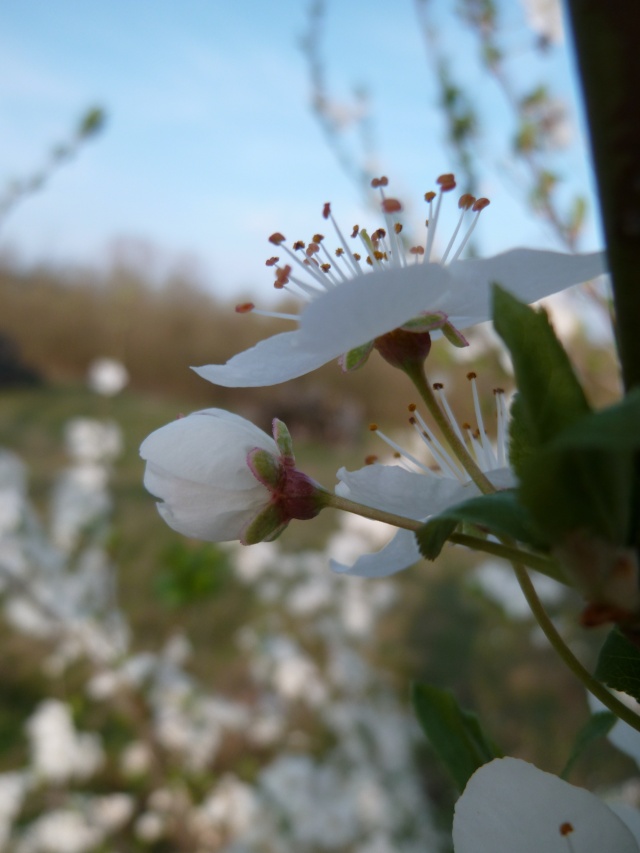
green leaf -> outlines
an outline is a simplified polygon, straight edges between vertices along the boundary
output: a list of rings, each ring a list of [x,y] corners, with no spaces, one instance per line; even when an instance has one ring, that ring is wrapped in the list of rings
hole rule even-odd
[[[601,648],[594,676],[612,689],[627,693],[640,702],[640,649],[623,635],[617,628],[610,632]]]
[[[526,419],[526,415],[520,394],[516,393],[514,397],[510,408],[509,431],[509,462],[516,475],[521,479],[523,465],[536,448],[536,437],[532,434]]]
[[[588,747],[592,743],[608,734],[618,719],[615,714],[609,711],[601,711],[592,715],[587,722],[580,730],[576,736],[571,750],[570,755],[564,768],[560,775],[561,779],[567,779],[576,761]]]
[[[623,544],[627,539],[631,506],[632,469],[630,453],[608,453],[598,450],[552,450],[551,446],[532,455],[521,465],[519,497],[532,516],[536,525],[552,543],[561,541],[567,533],[579,530],[586,530],[612,544]]]
[[[590,412],[590,408],[580,384],[573,371],[567,355],[557,337],[544,311],[537,311],[522,303],[509,293],[495,284],[493,294],[494,326],[510,351],[521,400],[520,416],[527,435],[538,446],[547,442],[576,420]]]
[[[413,683],[411,693],[413,706],[418,720],[434,751],[450,773],[458,789],[462,792],[469,779],[478,768],[503,754],[484,732],[476,715],[460,707],[452,692],[422,683]]]
[[[526,509],[518,500],[517,494],[511,490],[507,490],[474,498],[449,508],[434,518],[429,519],[416,533],[419,550],[425,558],[432,560],[438,556],[448,538],[460,522],[488,528],[494,533],[507,536],[537,548],[544,548],[543,538],[533,523],[530,515]]]
[[[550,449],[587,448],[616,451],[631,451],[640,448],[640,388],[636,388],[631,391],[619,402],[607,408],[589,414],[577,421],[557,435],[549,445]]]

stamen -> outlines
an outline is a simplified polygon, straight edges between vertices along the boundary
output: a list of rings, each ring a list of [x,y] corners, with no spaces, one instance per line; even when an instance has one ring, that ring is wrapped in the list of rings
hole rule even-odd
[[[499,467],[504,467],[507,463],[506,455],[507,441],[507,436],[508,412],[506,404],[504,390],[501,388],[496,388],[493,393],[496,402],[497,420],[497,437],[496,442],[497,448],[497,463]]]
[[[460,228],[468,210],[471,208],[476,200],[475,197],[467,193],[461,196],[458,205],[461,210],[461,214],[450,240],[441,259],[441,263],[445,263],[458,235]]]
[[[572,841],[570,837],[573,833],[574,829],[573,825],[569,822],[565,822],[560,825],[559,830],[561,836],[564,837],[567,843],[567,847],[570,853],[575,853],[574,847]]]
[[[489,200],[485,198],[480,198],[475,201],[473,205],[472,210],[476,212],[476,214],[461,244],[452,259],[452,262],[457,260],[465,247],[476,225],[482,210],[490,204]]]
[[[347,257],[353,270],[356,275],[363,275],[362,271],[348,246],[347,242],[332,214],[330,203],[325,203],[323,210],[323,217],[330,220],[337,234],[339,243],[344,249]]]
[[[415,404],[411,404],[408,409],[413,413],[414,423],[412,424],[422,439],[427,445],[436,462],[443,471],[447,471],[451,477],[455,478],[463,482],[468,478],[466,474],[457,464],[451,455],[441,443],[416,409]]]
[[[291,320],[297,322],[299,321],[299,316],[294,314],[262,310],[255,307],[254,303],[248,302],[239,304],[235,308],[236,313],[243,314],[248,313],[252,313],[256,315],[268,317],[276,319]]]
[[[424,464],[381,431],[376,424],[371,424],[368,429],[374,432],[390,447],[399,455],[397,458],[403,458],[409,460],[420,470],[424,472],[430,472],[430,469]]]
[[[461,442],[464,444],[464,439],[457,422],[453,414],[449,405],[444,391],[444,387],[442,383],[434,383],[433,388],[437,393],[442,407],[452,428]]]

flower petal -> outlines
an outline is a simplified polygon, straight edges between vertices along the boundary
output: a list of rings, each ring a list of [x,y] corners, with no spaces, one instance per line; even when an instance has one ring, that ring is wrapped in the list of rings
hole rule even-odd
[[[454,848],[457,853],[492,853],[515,850],[519,853],[566,853],[570,849],[584,853],[601,853],[606,850],[621,853],[638,853],[639,849],[630,830],[598,797],[518,759],[504,757],[486,764],[473,774],[456,806],[453,829]],[[569,847],[560,830],[563,825],[571,827]]]
[[[335,490],[337,494],[374,508],[420,520],[479,494],[477,487],[471,482],[462,483],[452,478],[414,472],[394,465],[373,464],[356,471],[339,470],[337,476],[340,481]],[[487,472],[487,476],[498,489],[509,488],[515,485],[514,475],[508,467]]]
[[[362,556],[350,567],[331,560],[331,567],[334,572],[345,575],[372,578],[387,577],[413,565],[421,559],[415,536],[411,531],[400,529],[386,546],[376,553]]]
[[[628,755],[640,766],[640,733],[622,720],[618,719],[606,736],[616,748]],[[611,691],[613,695],[637,713],[640,712],[640,707],[637,701],[627,694],[616,691]],[[586,694],[591,713],[608,710],[602,702],[590,693]]]
[[[471,482],[464,484],[452,478],[441,478],[434,475],[416,473],[394,465],[375,464],[366,466],[356,471],[348,471],[342,467],[337,474],[339,483],[335,490],[337,494],[371,507],[417,520],[422,519],[456,503],[478,494],[477,487]]]
[[[321,352],[309,347],[302,348],[299,331],[282,333],[260,341],[257,345],[234,356],[225,365],[208,365],[192,368],[198,375],[215,384],[227,387],[254,387],[278,384],[298,377],[319,368],[334,357],[338,357],[343,352],[338,352],[327,354],[323,348]]]
[[[530,302],[602,274],[604,270],[604,253],[576,255],[526,249],[517,249],[486,259],[474,259],[454,262],[446,268],[436,263],[411,265],[407,267],[363,275],[342,284],[312,301],[302,313],[300,333],[304,347],[329,353],[328,359],[400,326],[423,311],[443,311],[457,330],[491,319],[491,286],[496,282],[525,301]]]

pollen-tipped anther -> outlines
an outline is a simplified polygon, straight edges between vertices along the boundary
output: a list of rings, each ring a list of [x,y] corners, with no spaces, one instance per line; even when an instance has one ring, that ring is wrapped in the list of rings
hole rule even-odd
[[[235,312],[241,314],[249,313],[254,310],[255,304],[251,302],[247,302],[236,305]]]

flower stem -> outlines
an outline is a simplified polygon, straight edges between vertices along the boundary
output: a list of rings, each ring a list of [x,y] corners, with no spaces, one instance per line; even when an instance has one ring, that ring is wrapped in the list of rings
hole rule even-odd
[[[565,582],[554,562],[543,557],[507,545],[468,535],[454,533],[449,538],[450,542],[481,552],[504,558],[511,562],[515,560],[559,582]],[[419,521],[364,505],[346,498],[328,492],[325,497],[325,505],[398,527],[416,532],[423,526],[424,522]]]
[[[460,439],[442,410],[428,381],[422,364],[404,370],[415,386],[428,409],[454,453],[482,494],[490,494],[497,490],[481,470]]]
[[[406,517],[367,506],[335,494],[327,493],[325,505],[365,517],[374,520],[383,522],[394,526],[400,528],[416,532],[422,527],[423,522],[407,518]]]
[[[512,563],[516,561],[563,584],[567,583],[555,562],[542,556],[523,551],[509,545],[465,534],[453,533],[447,538],[451,543],[461,545],[480,552],[500,557]]]
[[[603,684],[593,677],[574,655],[561,637],[541,603],[530,578],[526,570],[522,564],[513,561],[512,565],[521,589],[536,620],[550,643],[558,655],[584,686],[591,693],[619,718],[636,730],[640,732],[640,716],[634,712],[612,695]]]

